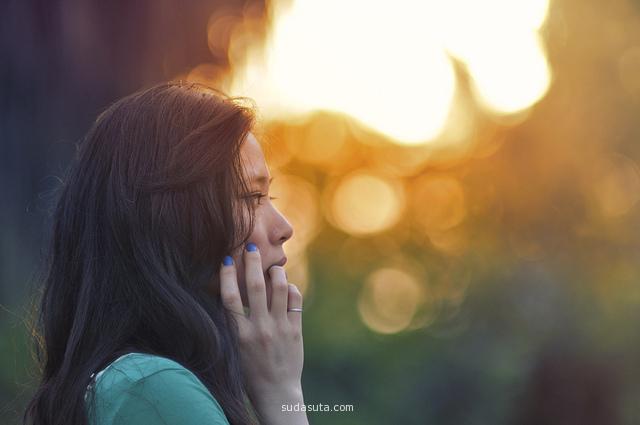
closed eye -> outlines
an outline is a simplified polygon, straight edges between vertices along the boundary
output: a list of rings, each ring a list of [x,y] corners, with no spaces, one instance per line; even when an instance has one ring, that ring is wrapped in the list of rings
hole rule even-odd
[[[259,192],[255,192],[251,193],[246,196],[247,198],[258,199],[259,203],[261,199],[268,196],[268,194],[266,194]],[[269,199],[271,200],[275,200],[279,198],[271,196],[270,196]]]

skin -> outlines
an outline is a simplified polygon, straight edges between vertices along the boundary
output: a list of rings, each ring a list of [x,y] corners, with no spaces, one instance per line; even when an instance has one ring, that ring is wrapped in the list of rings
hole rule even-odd
[[[256,244],[261,255],[262,269],[267,287],[267,304],[271,306],[271,280],[268,270],[272,265],[286,258],[283,247],[284,243],[292,237],[293,229],[291,225],[283,215],[273,205],[269,196],[270,174],[260,144],[253,134],[249,133],[241,147],[241,158],[250,182],[250,192],[261,192],[264,196],[256,200],[259,205],[256,210],[255,225],[248,241]],[[244,269],[243,251],[241,250],[232,254],[234,262],[237,266],[238,278],[243,305],[249,307]]]
[[[287,308],[302,308],[302,295],[295,285],[288,282],[284,267],[272,264],[284,258],[283,243],[291,237],[293,232],[290,224],[271,203],[268,197],[268,183],[269,175],[262,151],[255,137],[250,134],[241,148],[241,153],[248,175],[252,177],[252,189],[258,190],[263,194],[262,203],[257,207],[255,226],[249,241],[259,246],[257,251],[243,250],[233,255],[234,264],[220,266],[220,294],[224,306],[236,315],[240,357],[247,384],[248,394],[264,425],[309,425],[305,411],[294,412],[284,411],[283,405],[304,405],[301,381],[303,362],[302,313]],[[258,180],[259,176],[265,177],[262,182]]]

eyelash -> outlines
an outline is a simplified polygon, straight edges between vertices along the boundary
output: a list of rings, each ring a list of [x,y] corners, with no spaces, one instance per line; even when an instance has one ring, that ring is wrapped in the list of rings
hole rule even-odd
[[[256,192],[248,195],[249,198],[256,198],[258,199],[258,203],[260,206],[260,202],[261,198],[268,196],[267,194],[264,194],[260,192]],[[276,197],[269,197],[270,200],[274,200],[279,199]]]

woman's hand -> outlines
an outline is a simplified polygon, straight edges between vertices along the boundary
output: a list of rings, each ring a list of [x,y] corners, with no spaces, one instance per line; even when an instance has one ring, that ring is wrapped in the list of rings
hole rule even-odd
[[[268,271],[271,282],[271,307],[267,306],[266,285],[262,270],[262,264],[259,250],[249,251],[245,249],[243,254],[249,310],[248,316],[244,312],[239,290],[235,265],[222,265],[220,273],[220,292],[223,304],[228,309],[237,315],[241,362],[247,382],[249,395],[257,411],[268,424],[294,424],[299,425],[308,424],[305,412],[283,411],[283,404],[304,404],[301,383],[301,377],[303,366],[303,345],[301,312],[288,312],[287,308],[302,308],[302,296],[296,286],[288,283],[284,269],[280,266],[272,266]]]

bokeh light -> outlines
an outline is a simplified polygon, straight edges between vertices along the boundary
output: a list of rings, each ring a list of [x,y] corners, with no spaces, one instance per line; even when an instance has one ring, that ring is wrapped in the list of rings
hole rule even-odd
[[[397,177],[407,177],[421,173],[425,166],[429,161],[433,159],[433,152],[427,147],[422,145],[406,146],[401,146],[386,144],[381,144],[369,158],[372,164],[379,170],[385,174]]]
[[[494,39],[492,49],[472,55],[464,59],[473,78],[474,88],[479,98],[488,109],[499,114],[517,113],[528,107],[540,99],[546,92],[550,84],[551,75],[540,39],[535,33],[520,36],[501,37],[499,41]],[[495,45],[500,42],[498,49]]]
[[[546,93],[551,81],[551,72],[538,34],[547,14],[548,0],[474,2],[469,0],[416,2],[403,0],[392,6],[390,2],[297,0],[275,2],[271,8],[271,29],[262,48],[241,42],[244,59],[239,61],[229,91],[253,96],[270,117],[278,117],[320,110],[343,112],[364,125],[402,144],[418,144],[434,140],[450,129],[452,142],[459,142],[465,135],[464,127],[447,126],[452,110],[462,106],[454,102],[458,85],[450,55],[461,61],[472,78],[472,87],[479,101],[488,111],[502,115],[522,112],[535,103]],[[332,31],[326,31],[329,22]]]
[[[437,22],[438,28],[437,32],[441,35],[447,50],[466,65],[473,82],[473,88],[479,100],[490,111],[499,114],[517,113],[537,102],[547,91],[550,84],[551,74],[539,35],[539,31],[547,16],[549,4],[549,0],[531,0],[523,1],[493,0],[480,2],[471,0],[454,0],[445,2],[438,2],[438,9],[443,15],[443,19]]]
[[[340,118],[329,115],[323,114],[317,114],[313,119],[306,122],[301,131],[295,131],[291,129],[286,136],[286,142],[289,151],[299,159],[307,163],[318,165],[330,170],[340,163],[348,159],[350,152],[347,142],[348,130],[346,126]]]
[[[417,278],[406,271],[392,268],[383,268],[373,271],[366,280],[358,299],[358,310],[363,321],[371,330],[381,333],[395,333],[403,330],[410,325],[416,312],[425,299],[425,291]]]
[[[356,235],[365,235],[380,232],[393,226],[398,222],[404,209],[405,200],[404,191],[400,184],[392,180],[364,171],[357,171],[346,176],[339,181],[335,187],[327,190],[325,196],[328,201],[323,203],[328,220],[337,227],[348,233]]]

